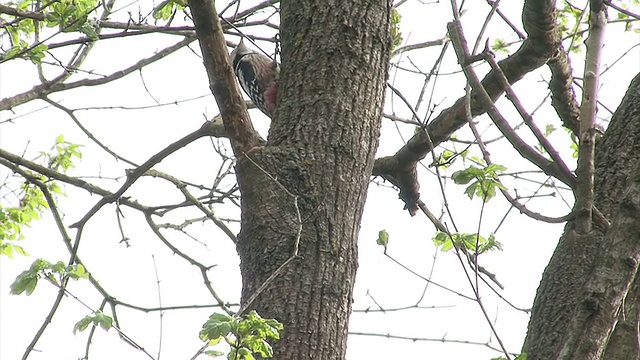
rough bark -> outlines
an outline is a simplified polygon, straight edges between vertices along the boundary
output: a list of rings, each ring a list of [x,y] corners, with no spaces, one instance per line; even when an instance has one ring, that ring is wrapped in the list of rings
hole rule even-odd
[[[624,187],[624,182],[630,175],[634,162],[638,161],[640,150],[640,73],[632,81],[623,101],[617,110],[614,118],[599,146],[603,150],[596,153],[596,204],[606,216],[611,216],[619,205]],[[634,284],[626,298],[624,307],[618,317],[618,322],[609,342],[603,359],[611,359],[640,360],[639,328],[640,324],[640,282],[637,274]]]
[[[628,91],[613,118],[608,130],[596,148],[595,198],[596,206],[609,218],[616,219],[606,234],[598,228],[587,235],[577,235],[571,222],[567,224],[565,231],[545,271],[534,302],[529,328],[523,351],[527,353],[529,360],[556,359],[567,354],[568,348],[562,348],[568,336],[577,339],[575,347],[591,348],[589,356],[600,356],[608,342],[611,349],[603,359],[613,360],[637,358],[637,304],[638,285],[628,289],[630,281],[624,283],[612,281],[594,291],[594,285],[600,276],[628,271],[634,279],[636,266],[631,264],[636,257],[632,249],[638,241],[638,231],[623,227],[628,224],[623,219],[635,207],[629,198],[635,190],[631,173],[638,163],[640,146],[640,74],[631,83]],[[615,325],[615,317],[610,318],[610,327],[608,331],[584,331],[590,326],[597,327],[604,324],[596,320],[618,303],[620,294],[624,295],[629,292],[619,315],[626,320],[618,324],[621,334],[608,338]],[[621,264],[620,255],[615,261],[616,248],[626,247],[627,265]],[[586,359],[584,353],[574,353],[574,359]],[[607,292],[617,287],[617,295]],[[574,331],[583,331],[580,337]],[[602,349],[593,349],[593,343]],[[619,351],[623,345],[626,351]],[[583,345],[590,342],[590,346]]]
[[[255,148],[238,159],[237,174],[242,196],[242,221],[237,248],[240,256],[243,281],[242,302],[246,302],[273,272],[290,257],[299,243],[298,258],[289,264],[250,306],[263,316],[276,318],[286,326],[281,339],[274,345],[275,359],[343,359],[346,351],[347,327],[357,263],[357,237],[369,179],[377,146],[390,49],[389,24],[390,3],[385,0],[360,0],[348,2],[297,0],[281,2],[282,67],[277,106],[267,145]]]

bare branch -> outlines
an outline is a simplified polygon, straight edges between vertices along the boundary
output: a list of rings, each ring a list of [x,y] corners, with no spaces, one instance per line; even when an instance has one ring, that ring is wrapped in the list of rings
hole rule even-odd
[[[640,16],[621,7],[614,4],[609,0],[604,0],[603,3],[619,12],[624,14],[630,17],[640,20]]]
[[[209,77],[210,88],[215,97],[236,157],[240,156],[259,144],[258,136],[251,122],[232,69],[226,47],[226,43],[214,4],[211,0],[190,0],[189,4],[199,41],[206,70]]]
[[[77,228],[81,229],[88,220],[101,208],[108,203],[111,203],[119,199],[130,186],[147,171],[168,156],[192,142],[202,137],[210,135],[210,124],[208,121],[199,129],[168,146],[164,149],[150,158],[144,163],[135,169],[127,173],[127,181],[122,185],[118,191],[108,196],[104,197],[89,210],[81,220],[70,226],[73,228]]]
[[[447,36],[443,38],[431,41],[424,42],[410,45],[406,45],[398,48],[394,50],[391,57],[393,58],[406,52],[429,47],[441,45],[445,44],[448,40]]]
[[[156,171],[152,169],[147,172],[146,175],[162,178],[171,182],[182,192],[185,197],[187,201],[194,205],[201,211],[205,214],[208,219],[212,220],[215,225],[220,229],[231,239],[235,245],[238,241],[236,236],[214,213],[214,212],[208,209],[197,199],[187,190],[185,183],[174,177],[167,174],[161,173]]]
[[[111,75],[96,79],[84,79],[69,83],[60,83],[58,78],[46,83],[38,85],[23,93],[15,95],[11,97],[0,100],[0,110],[6,110],[11,109],[17,106],[49,94],[84,86],[92,86],[101,85],[119,79],[152,63],[163,58],[168,55],[188,45],[196,39],[192,37],[188,37],[173,45],[159,51],[152,56],[141,60],[131,66],[111,74]]]
[[[554,54],[560,43],[560,34],[555,23],[555,1],[549,0],[530,0],[525,3],[523,17],[525,28],[529,36],[523,43],[520,49],[511,56],[499,62],[500,67],[511,84],[515,83],[525,75],[546,63]],[[456,101],[453,106],[441,112],[439,116],[432,121],[425,130],[417,133],[395,155],[377,159],[372,174],[376,176],[384,176],[393,168],[388,165],[394,163],[394,167],[411,168],[412,164],[424,158],[431,148],[448,139],[456,131],[467,123],[464,109],[465,98],[463,97]],[[502,86],[498,83],[495,72],[491,71],[485,76],[482,83],[491,100],[495,101],[503,92]],[[478,101],[476,91],[472,91],[472,97],[471,111],[473,116],[477,116],[487,111]]]
[[[599,83],[601,54],[603,46],[604,33],[606,22],[605,7],[601,0],[591,0],[589,16],[589,35],[585,43],[587,49],[585,62],[583,95],[580,110],[580,132],[578,153],[578,163],[576,172],[579,179],[575,194],[576,198],[575,209],[577,233],[584,234],[590,232],[592,228],[592,211],[594,204],[594,161],[595,141],[598,130],[595,122],[597,107],[597,95]]]

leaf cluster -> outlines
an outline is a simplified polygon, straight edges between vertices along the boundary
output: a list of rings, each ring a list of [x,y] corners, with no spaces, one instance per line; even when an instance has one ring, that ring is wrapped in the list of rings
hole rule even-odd
[[[262,358],[269,358],[273,356],[273,351],[271,346],[266,340],[276,340],[280,338],[280,332],[283,328],[283,325],[275,319],[265,319],[259,316],[256,311],[252,311],[242,318],[233,317],[224,314],[216,313],[212,314],[205,323],[200,333],[200,338],[211,346],[217,345],[224,339],[227,344],[231,346],[231,350],[227,356],[227,360],[251,360],[255,359],[254,355],[258,355]],[[210,350],[205,353],[212,356],[219,356],[224,354],[215,350]]]
[[[154,9],[153,13],[153,17],[158,20],[169,20],[176,12],[184,9],[187,5],[187,0],[170,0],[164,2]]]
[[[74,335],[78,331],[83,331],[90,325],[99,326],[107,332],[113,325],[113,318],[105,314],[98,310],[93,315],[89,315],[85,317],[79,321],[74,325]]]
[[[456,184],[471,184],[466,188],[465,192],[471,200],[476,195],[481,198],[484,202],[487,202],[496,195],[496,189],[507,190],[498,180],[498,174],[507,170],[503,165],[492,164],[483,168],[479,168],[472,165],[463,170],[457,171],[452,174],[452,178]]]
[[[81,32],[93,40],[98,40],[97,25],[88,20],[88,15],[97,8],[97,0],[61,0],[49,2],[40,8],[40,1],[30,0],[23,0],[16,3],[8,3],[17,10],[23,12],[33,9],[44,16],[44,21],[39,21],[32,18],[8,15],[2,15],[1,20],[8,34],[12,45],[1,57],[6,60],[18,57],[29,59],[35,64],[41,63],[48,49],[47,45],[40,42],[30,46],[28,42],[36,32],[44,27],[51,28],[58,27],[61,32]]]
[[[65,140],[63,135],[59,135],[56,139],[54,145],[50,148],[51,152],[40,152],[39,156],[35,159],[43,159],[47,167],[52,170],[59,172],[65,172],[74,167],[73,158],[82,159],[82,154],[80,151],[81,145],[72,143]]]
[[[23,233],[24,227],[29,227],[34,220],[39,220],[43,212],[50,207],[40,187],[30,182],[26,182],[20,185],[19,189],[11,190],[18,197],[17,206],[4,206],[0,203],[0,254],[13,258],[14,252],[26,256],[28,251],[16,243],[24,238]],[[36,159],[52,170],[64,173],[74,167],[74,158],[81,158],[80,145],[67,142],[61,134],[56,140],[49,152],[40,152]],[[43,183],[49,193],[57,195],[65,195],[58,183],[49,179],[42,175],[23,169],[31,177]],[[0,187],[6,187],[6,184]]]
[[[21,196],[19,206],[11,207],[6,207],[0,206],[0,255],[5,255],[13,259],[14,252],[28,257],[28,255],[24,248],[14,242],[23,240],[23,227],[30,225],[33,220],[38,220],[43,210],[49,207],[41,190],[36,186],[26,183],[21,186]]]
[[[83,278],[88,278],[89,275],[82,264],[68,265],[61,261],[56,263],[52,263],[46,260],[39,258],[34,261],[28,270],[26,270],[19,274],[10,287],[12,294],[19,295],[25,292],[27,296],[32,294],[39,280],[44,278],[59,286],[68,278],[76,280]]]
[[[392,7],[391,16],[391,39],[392,43],[391,47],[391,51],[393,51],[399,46],[400,46],[403,40],[401,31],[400,30],[401,15],[397,11],[395,7]]]
[[[432,240],[436,246],[441,246],[441,251],[449,251],[455,247],[458,248],[464,248],[478,254],[481,254],[493,250],[502,250],[502,244],[495,239],[495,235],[493,233],[487,238],[477,235],[479,234],[458,233],[446,234],[448,233],[438,231]]]

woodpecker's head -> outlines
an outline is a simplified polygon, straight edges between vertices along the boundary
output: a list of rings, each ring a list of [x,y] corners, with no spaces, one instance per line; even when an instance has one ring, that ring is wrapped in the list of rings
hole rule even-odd
[[[244,44],[244,39],[241,39],[239,43],[233,51],[231,52],[230,57],[234,70],[236,69],[238,63],[243,56],[254,52]]]

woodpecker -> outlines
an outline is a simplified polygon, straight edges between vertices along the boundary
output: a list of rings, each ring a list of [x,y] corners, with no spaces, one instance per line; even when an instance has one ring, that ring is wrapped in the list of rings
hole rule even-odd
[[[237,47],[232,51],[230,56],[233,68],[240,85],[244,91],[258,108],[264,113],[271,118],[275,110],[278,87],[279,71],[279,67],[276,61],[247,47],[241,39]]]

